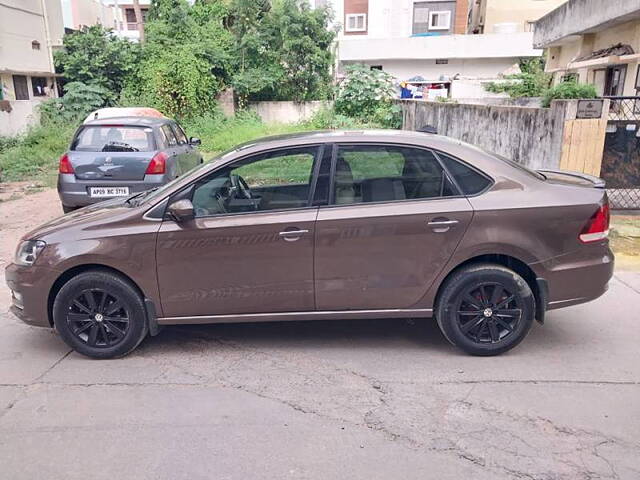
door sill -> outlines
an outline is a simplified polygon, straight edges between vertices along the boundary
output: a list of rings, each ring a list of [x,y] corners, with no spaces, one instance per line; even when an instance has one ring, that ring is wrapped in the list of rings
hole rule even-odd
[[[374,319],[387,318],[430,318],[433,314],[433,309],[384,309],[382,310],[365,310],[331,311],[290,312],[245,314],[233,314],[201,316],[163,317],[157,319],[158,324],[165,325],[200,324],[229,323],[258,322],[293,321],[324,320]]]

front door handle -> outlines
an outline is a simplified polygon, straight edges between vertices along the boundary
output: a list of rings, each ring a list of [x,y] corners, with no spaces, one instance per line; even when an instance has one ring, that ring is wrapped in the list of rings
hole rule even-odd
[[[438,227],[450,227],[458,224],[460,222],[456,220],[435,220],[437,221],[432,221],[428,223],[429,226]]]
[[[286,231],[279,232],[279,236],[283,238],[285,241],[289,241],[290,242],[298,240],[301,236],[307,233],[309,233],[309,230],[300,230],[296,229],[298,230],[284,230]]]
[[[441,217],[428,222],[428,226],[432,228],[435,233],[445,233],[449,231],[452,227],[456,226],[459,222],[458,220],[453,220],[446,218]]]

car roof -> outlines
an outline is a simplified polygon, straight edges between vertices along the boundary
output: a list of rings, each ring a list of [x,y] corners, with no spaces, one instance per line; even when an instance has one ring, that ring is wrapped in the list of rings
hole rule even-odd
[[[106,125],[110,126],[114,125],[139,126],[146,126],[150,127],[162,125],[171,122],[171,120],[167,118],[151,117],[129,116],[124,116],[120,117],[112,117],[88,121],[83,124],[85,126],[97,126]]]
[[[427,144],[436,149],[435,145],[449,146],[462,144],[462,142],[443,136],[419,132],[402,130],[366,129],[361,130],[327,130],[300,132],[263,137],[238,145],[234,150],[245,150],[250,148],[265,149],[278,147],[293,143],[300,144],[345,142],[386,143],[393,143],[421,145]]]

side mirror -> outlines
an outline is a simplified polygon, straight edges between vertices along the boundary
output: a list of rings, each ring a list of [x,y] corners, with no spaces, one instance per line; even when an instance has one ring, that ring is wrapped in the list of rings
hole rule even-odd
[[[168,213],[171,218],[178,223],[194,219],[195,217],[194,209],[193,205],[191,201],[187,199],[182,199],[170,204],[167,210]]]
[[[195,137],[190,137],[189,142],[190,145],[193,146],[197,146],[201,145],[201,141],[199,138]]]

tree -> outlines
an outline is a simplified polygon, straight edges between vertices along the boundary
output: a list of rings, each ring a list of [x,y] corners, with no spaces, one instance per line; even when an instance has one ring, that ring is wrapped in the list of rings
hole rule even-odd
[[[333,57],[331,49],[336,32],[329,29],[331,11],[325,8],[311,9],[305,0],[273,0],[269,9],[266,1],[234,0],[231,7],[232,29],[237,39],[237,71],[232,79],[232,84],[240,95],[247,98],[277,100],[307,100],[327,98],[330,92]]]
[[[65,35],[63,39],[63,49],[55,52],[56,71],[61,72],[66,82],[80,82],[87,85],[97,86],[105,91],[104,103],[113,104],[117,99],[129,76],[134,73],[140,54],[140,46],[126,40],[118,38],[110,31],[98,25],[83,28],[82,30]]]
[[[142,103],[158,108],[166,114],[183,118],[200,115],[214,108],[215,98],[230,77],[231,51],[234,37],[223,25],[228,8],[220,1],[197,2],[192,7],[184,0],[153,0],[146,27],[146,40],[141,61],[136,74],[135,81],[129,82],[123,96],[124,103]]]

